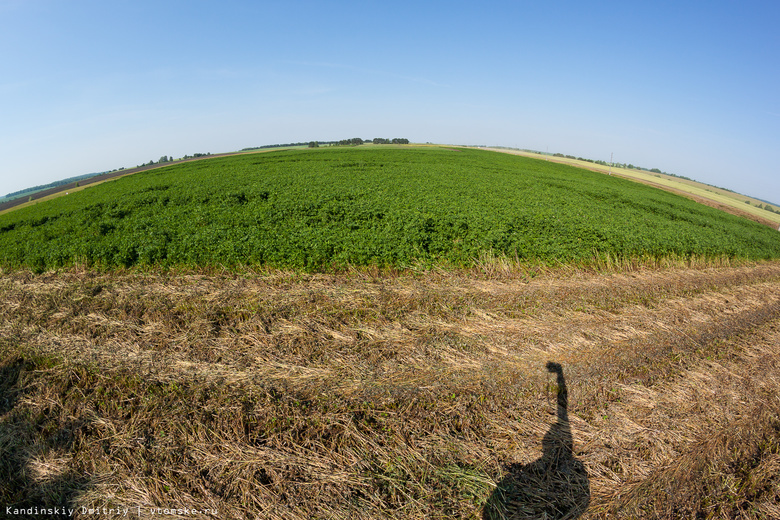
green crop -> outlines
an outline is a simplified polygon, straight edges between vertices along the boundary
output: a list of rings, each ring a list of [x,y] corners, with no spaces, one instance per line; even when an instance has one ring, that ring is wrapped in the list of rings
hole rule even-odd
[[[40,270],[81,262],[104,267],[143,265],[257,265],[319,269],[350,265],[407,265],[416,261],[467,265],[486,251],[540,261],[574,261],[608,253],[617,257],[678,255],[725,256],[751,259],[780,258],[780,234],[774,230],[648,186],[560,164],[485,151],[432,148],[323,148],[308,150],[292,150],[197,161],[139,173],[0,216],[0,264],[13,267],[27,266]]]

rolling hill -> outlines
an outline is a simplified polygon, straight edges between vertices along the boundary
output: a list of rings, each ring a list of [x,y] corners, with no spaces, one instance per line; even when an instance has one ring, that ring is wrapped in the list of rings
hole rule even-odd
[[[397,147],[339,148],[292,150],[211,159],[142,172],[0,216],[0,262],[8,266],[30,266],[40,271],[78,263],[106,268],[135,266],[257,265],[321,270],[358,265],[401,266],[420,263],[467,266],[486,252],[525,261],[553,262],[588,261],[600,256],[627,257],[699,256],[764,259],[780,257],[780,236],[770,229],[653,188],[559,164],[470,149]]]

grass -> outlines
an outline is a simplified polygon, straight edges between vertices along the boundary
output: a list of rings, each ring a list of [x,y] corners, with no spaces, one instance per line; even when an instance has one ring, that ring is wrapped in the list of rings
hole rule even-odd
[[[81,190],[123,177],[125,175],[121,175],[111,179],[95,182],[91,182],[86,185],[68,189],[37,199],[0,211],[0,215],[6,214],[22,208],[32,206],[40,202],[56,199]],[[292,149],[299,149],[305,147],[276,147],[278,148],[246,151],[231,152],[227,153],[186,159],[178,159],[172,162],[176,164],[183,162],[190,162],[234,155],[243,155],[263,153],[270,151],[276,151]],[[171,162],[167,163],[158,163],[158,166],[147,169],[153,169],[170,166]],[[136,173],[134,168],[128,168],[127,176]],[[33,194],[29,194],[20,198],[27,198]],[[0,201],[3,202],[6,200],[4,196]]]
[[[569,395],[568,412],[575,457],[587,471],[591,506],[583,518],[773,517],[780,504],[776,467],[780,366],[777,362],[780,328],[780,265],[776,262],[737,265],[670,263],[663,265],[645,263],[523,268],[485,257],[481,265],[467,270],[399,271],[370,268],[337,274],[309,274],[298,271],[96,271],[75,269],[39,274],[20,270],[2,272],[0,308],[0,445],[6,455],[0,465],[0,503],[5,505],[92,508],[211,508],[219,518],[482,518],[498,484],[510,486],[514,469],[539,459],[543,442],[555,420],[556,384],[543,367],[551,359],[562,364]]]
[[[713,200],[770,221],[780,225],[780,215],[754,206],[758,203],[766,204],[757,200],[713,187],[661,174],[652,174],[637,170],[630,170],[619,168],[614,172],[619,175],[624,175],[647,182],[682,190],[697,196]],[[745,204],[746,200],[752,204]]]
[[[25,208],[49,201],[57,199],[61,197],[76,193],[91,187],[96,186],[108,181],[101,181],[77,187],[58,193],[53,194],[26,202],[17,206],[0,211],[0,215],[3,215],[19,209]],[[109,180],[115,180],[122,177],[117,177]],[[28,198],[28,196],[24,196],[23,198]],[[128,173],[129,176],[132,173]]]
[[[107,268],[135,266],[260,265],[318,271],[370,265],[400,267],[415,265],[465,267],[487,252],[531,262],[556,263],[586,261],[594,256],[629,257],[699,256],[764,259],[780,256],[780,238],[775,231],[656,189],[566,166],[477,150],[432,148],[335,147],[234,156],[175,165],[139,173],[43,204],[0,216],[0,262],[9,267],[30,267],[39,271],[77,264]]]
[[[557,157],[548,157],[538,160],[549,160],[557,163],[568,164],[605,173],[610,171],[615,175],[671,189],[713,201],[727,206],[741,213],[747,213],[759,218],[764,221],[769,221],[775,225],[780,224],[780,214],[768,211],[762,208],[766,203],[757,199],[733,192],[686,179],[634,169],[604,166],[582,160]],[[497,151],[531,157],[539,159],[539,155],[534,153],[503,149],[494,149]]]

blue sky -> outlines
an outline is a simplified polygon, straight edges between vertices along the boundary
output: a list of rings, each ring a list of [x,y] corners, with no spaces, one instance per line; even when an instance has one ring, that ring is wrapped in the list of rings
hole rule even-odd
[[[0,0],[0,194],[76,175],[136,165],[165,155],[178,157],[196,152],[222,152],[266,144],[359,137],[405,137],[414,142],[503,145],[609,160],[657,168],[780,203],[780,2],[581,2],[337,1],[331,2],[165,1]]]

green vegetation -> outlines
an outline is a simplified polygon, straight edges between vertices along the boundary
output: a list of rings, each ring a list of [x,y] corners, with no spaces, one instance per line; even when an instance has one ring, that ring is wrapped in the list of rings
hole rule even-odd
[[[44,185],[39,185],[10,193],[0,198],[0,203],[26,196],[31,197],[31,195],[48,189],[69,184],[75,182],[78,186],[78,181],[101,175],[108,172],[101,172],[97,173],[91,173],[64,179]]]
[[[605,173],[609,173],[645,183],[691,197],[698,201],[702,199],[709,201],[703,203],[710,205],[715,202],[717,208],[732,212],[730,208],[737,209],[736,215],[743,216],[746,212],[750,218],[771,227],[776,227],[780,222],[780,212],[772,212],[764,208],[764,203],[772,204],[772,202],[748,197],[730,190],[690,179],[684,176],[677,175],[655,169],[651,170],[630,164],[610,163],[560,154],[545,154],[541,152],[530,150],[521,150],[510,148],[495,147],[487,149],[501,151],[508,153],[537,157],[543,155],[547,161],[552,156],[554,161]]]
[[[325,147],[218,158],[166,167],[129,176],[64,197],[0,216],[0,263],[10,267],[29,266],[39,271],[80,262],[105,267],[144,265],[231,265],[250,264],[318,270],[349,265],[407,265],[417,262],[467,266],[486,252],[543,262],[582,261],[598,256],[723,256],[753,259],[780,258],[780,236],[776,231],[671,194],[633,182],[559,164],[486,151],[437,148]]]

